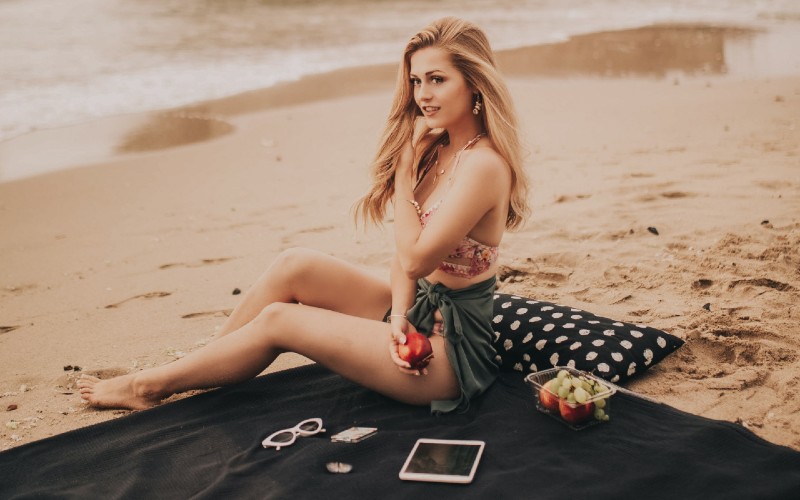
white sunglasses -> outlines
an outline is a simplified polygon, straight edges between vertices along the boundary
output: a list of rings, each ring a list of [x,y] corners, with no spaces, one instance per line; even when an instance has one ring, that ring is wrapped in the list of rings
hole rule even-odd
[[[297,436],[305,437],[324,432],[323,423],[321,418],[313,418],[302,421],[292,428],[280,430],[272,434],[262,441],[263,448],[275,447],[277,452],[282,447],[291,446],[296,440]]]

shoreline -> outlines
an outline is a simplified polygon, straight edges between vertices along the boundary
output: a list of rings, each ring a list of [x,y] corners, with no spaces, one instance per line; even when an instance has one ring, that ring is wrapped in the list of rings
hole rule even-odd
[[[532,183],[533,216],[522,230],[507,235],[502,244],[503,291],[580,307],[597,314],[661,328],[688,341],[682,348],[625,387],[690,413],[739,423],[770,441],[800,450],[800,216],[800,75],[775,78],[541,78],[522,72],[507,81],[518,108]],[[390,86],[337,97],[260,109],[259,95],[237,96],[234,101],[214,105],[254,111],[229,115],[233,130],[210,140],[131,155],[0,184],[0,226],[7,237],[0,246],[0,375],[0,450],[131,413],[124,411],[97,411],[84,407],[73,384],[81,372],[110,376],[167,363],[206,343],[239,299],[234,290],[246,290],[280,251],[295,246],[313,247],[383,275],[392,253],[390,226],[354,230],[350,209],[367,185],[367,170],[391,97]],[[295,366],[308,360],[284,354],[269,371]],[[91,146],[95,136],[77,133],[70,140],[75,147]]]
[[[264,88],[168,109],[105,117],[64,127],[38,130],[0,142],[0,184],[64,169],[127,158],[170,148],[186,146],[222,137],[234,131],[234,117],[265,110],[394,89],[396,75],[396,63],[344,68],[312,75]],[[770,33],[762,28],[689,23],[672,23],[575,35],[563,41],[497,51],[498,65],[507,78],[631,78],[684,80],[702,78],[711,80],[758,77],[754,67],[737,68],[731,73],[726,57],[726,50],[731,51],[731,41],[745,41]],[[800,58],[795,57],[794,68],[787,74],[800,74]],[[746,66],[754,64],[740,54],[735,64]],[[80,140],[91,135],[94,141]]]

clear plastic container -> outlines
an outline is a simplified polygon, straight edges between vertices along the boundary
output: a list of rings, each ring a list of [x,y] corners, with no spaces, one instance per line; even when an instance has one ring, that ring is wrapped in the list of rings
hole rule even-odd
[[[611,416],[611,397],[616,391],[616,387],[612,384],[588,373],[567,367],[556,367],[530,374],[524,379],[532,388],[538,410],[560,421],[574,430],[579,430],[609,420]],[[545,387],[548,382],[554,379],[558,380],[558,373],[564,369],[570,377],[562,377],[560,384],[566,384],[562,378],[567,378],[571,381],[576,379],[595,388],[599,387],[600,391],[593,394],[582,384],[582,388],[586,394],[580,394],[579,399],[584,399],[583,403],[571,403],[565,398],[561,398],[558,393],[551,390],[553,384],[549,384]],[[577,388],[566,391],[571,391],[575,398]]]

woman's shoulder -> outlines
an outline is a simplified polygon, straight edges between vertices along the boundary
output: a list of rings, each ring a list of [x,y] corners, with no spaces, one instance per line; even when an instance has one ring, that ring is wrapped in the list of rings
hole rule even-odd
[[[510,168],[502,156],[490,145],[482,147],[475,147],[462,153],[459,169],[463,168],[466,171],[471,175],[475,175],[484,178],[502,177],[510,175]]]

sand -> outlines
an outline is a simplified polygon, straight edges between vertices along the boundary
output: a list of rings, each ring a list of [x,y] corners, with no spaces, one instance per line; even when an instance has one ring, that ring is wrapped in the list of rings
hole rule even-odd
[[[359,229],[352,224],[351,205],[367,186],[367,169],[391,100],[393,70],[380,67],[350,70],[182,109],[115,118],[31,135],[0,145],[0,163],[29,158],[47,170],[75,164],[82,166],[0,184],[0,450],[130,413],[86,408],[73,386],[79,373],[118,374],[166,363],[207,343],[239,298],[280,251],[295,246],[314,247],[385,275],[392,248],[390,227]],[[674,75],[660,67],[623,60],[594,69],[578,56],[557,59],[571,62],[555,69],[551,46],[505,54],[502,59],[521,118],[532,183],[533,217],[521,231],[507,235],[502,246],[501,290],[572,305],[614,318],[653,325],[686,340],[685,346],[626,387],[694,414],[739,423],[771,442],[800,449],[800,88],[800,77],[725,76],[713,67],[693,76]],[[309,362],[296,355],[283,355],[270,371]],[[703,45],[712,46],[713,30],[694,28]],[[562,48],[562,54],[582,53],[575,44]]]

